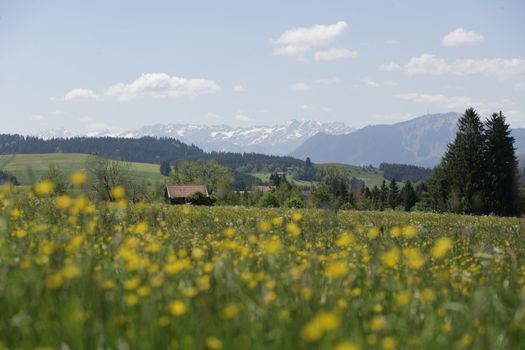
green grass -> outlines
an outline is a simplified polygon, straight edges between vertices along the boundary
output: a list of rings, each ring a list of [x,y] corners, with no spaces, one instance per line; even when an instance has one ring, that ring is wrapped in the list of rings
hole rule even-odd
[[[30,185],[43,176],[47,171],[49,166],[53,164],[59,168],[66,176],[77,170],[85,170],[88,158],[93,156],[85,154],[73,154],[54,153],[50,154],[28,154],[6,155],[0,155],[0,169],[14,175],[22,185]],[[141,163],[131,162],[131,169],[133,173],[138,179],[143,180],[150,184],[164,182],[164,177],[160,174],[158,165],[154,164]]]
[[[308,350],[373,349],[381,350],[408,349],[482,349],[509,350],[525,348],[525,267],[525,220],[517,218],[479,217],[429,213],[332,211],[218,207],[171,206],[164,204],[130,204],[125,208],[109,203],[87,203],[70,193],[71,203],[6,193],[0,189],[0,262],[0,349],[170,349],[201,350],[287,349]]]

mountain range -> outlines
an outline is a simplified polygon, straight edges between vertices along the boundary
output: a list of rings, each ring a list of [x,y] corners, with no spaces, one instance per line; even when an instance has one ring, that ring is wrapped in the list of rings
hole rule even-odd
[[[451,112],[443,114],[428,114],[406,121],[389,125],[376,125],[368,126],[345,135],[329,135],[325,133],[319,133],[310,138],[290,154],[301,159],[308,157],[315,163],[344,163],[358,165],[364,165],[371,164],[376,166],[383,162],[410,164],[431,167],[438,164],[446,150],[449,143],[453,141],[457,130],[457,121],[461,114]],[[525,152],[525,128],[512,129],[511,133],[515,140],[515,145],[518,155]]]
[[[315,163],[344,163],[358,165],[372,165],[377,166],[382,162],[409,164],[431,167],[437,164],[446,150],[448,144],[453,140],[457,130],[457,121],[461,114],[453,112],[441,114],[428,114],[407,121],[386,125],[372,125],[356,130],[341,122],[323,122],[308,120],[290,120],[278,125],[243,127],[236,127],[225,125],[181,124],[157,124],[119,133],[104,131],[88,136],[117,136],[129,138],[137,138],[145,136],[164,137],[171,137],[187,144],[193,144],[207,151],[252,152],[276,155],[289,155],[304,160],[307,156]],[[512,129],[518,156],[525,153],[525,128]],[[45,139],[65,137],[80,136],[63,129],[46,131],[37,135]]]
[[[280,124],[274,125],[243,127],[236,127],[225,125],[179,124],[158,124],[141,127],[139,129],[116,133],[108,130],[90,134],[86,136],[116,136],[132,138],[147,136],[175,138],[187,144],[194,144],[206,151],[252,152],[276,155],[287,155],[298,147],[309,138],[320,132],[331,135],[347,134],[355,130],[340,122],[322,122],[310,120],[299,120],[293,119]],[[36,134],[44,139],[82,136],[64,129],[55,129]]]

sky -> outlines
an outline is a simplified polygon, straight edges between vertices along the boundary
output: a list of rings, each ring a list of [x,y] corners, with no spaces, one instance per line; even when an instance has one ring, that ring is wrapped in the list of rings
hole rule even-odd
[[[270,125],[293,119],[343,122],[357,128],[372,124],[390,124],[428,113],[461,112],[472,105],[484,116],[502,110],[512,127],[525,127],[525,0],[473,0],[295,1],[154,1],[0,0],[0,133],[37,133],[45,130],[63,128],[79,133],[131,130],[158,123],[224,124],[237,126]]]

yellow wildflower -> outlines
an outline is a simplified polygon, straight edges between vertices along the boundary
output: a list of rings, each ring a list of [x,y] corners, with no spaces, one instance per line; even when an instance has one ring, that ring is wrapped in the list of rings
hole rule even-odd
[[[442,237],[436,242],[431,251],[431,253],[432,257],[437,259],[440,258],[444,257],[448,251],[452,248],[452,243],[453,243],[451,239],[447,237]]]
[[[87,176],[85,172],[81,170],[77,170],[79,171],[75,171],[71,176],[71,182],[75,185],[81,185],[85,183],[87,178]]]
[[[222,349],[223,345],[222,341],[217,338],[212,336],[213,337],[208,337],[206,341],[206,346],[207,344],[208,349],[213,350],[218,350]]]
[[[55,185],[51,180],[42,180],[35,184],[33,190],[36,195],[42,197],[46,196],[50,194],[54,191]]]
[[[177,300],[175,300],[171,302],[169,306],[170,313],[176,316],[180,316],[187,312],[185,311],[187,310],[186,306],[183,301]]]
[[[294,237],[300,236],[301,230],[298,225],[297,225],[294,223],[288,223],[286,226],[287,233]]]

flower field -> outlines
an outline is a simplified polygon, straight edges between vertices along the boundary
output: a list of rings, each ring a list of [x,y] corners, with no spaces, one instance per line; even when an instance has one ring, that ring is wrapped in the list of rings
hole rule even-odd
[[[80,191],[57,197],[48,196],[52,183],[40,183],[30,193],[15,193],[5,185],[0,191],[0,349],[328,349],[333,350],[378,349],[525,349],[525,220],[515,218],[477,217],[423,213],[326,211],[220,207],[171,206],[159,204],[129,204],[123,199],[115,203],[91,203]],[[123,189],[114,189],[115,197],[124,197]]]

